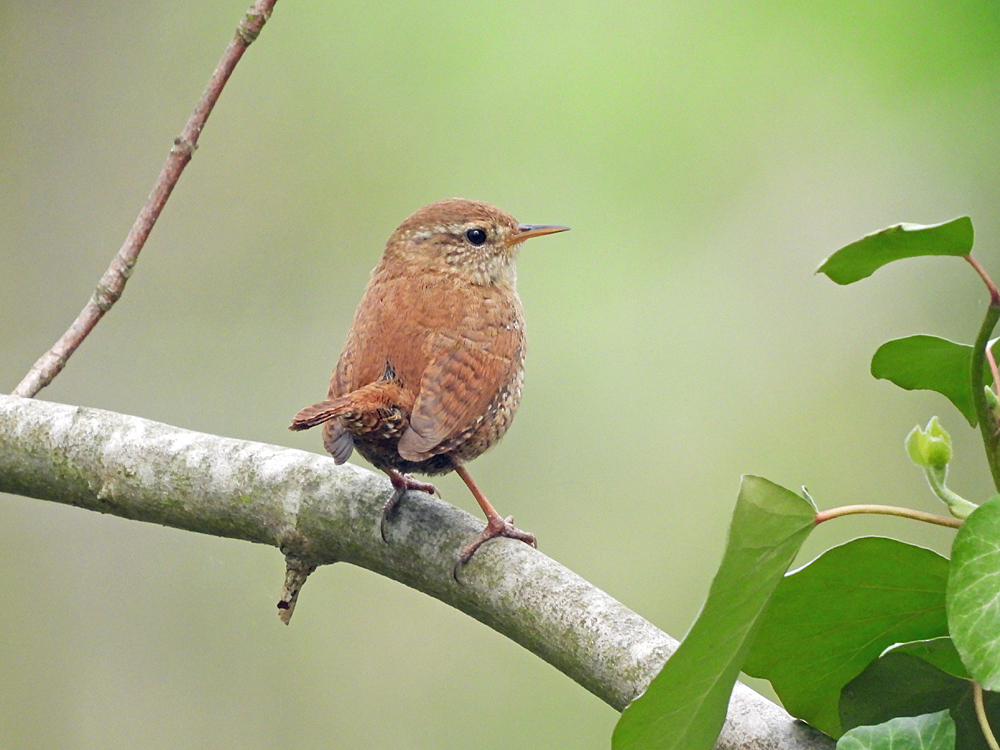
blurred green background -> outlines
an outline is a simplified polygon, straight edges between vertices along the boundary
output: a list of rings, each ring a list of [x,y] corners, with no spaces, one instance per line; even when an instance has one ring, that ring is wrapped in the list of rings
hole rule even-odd
[[[996,2],[600,3],[509,2],[505,4],[284,2],[235,73],[122,298],[42,398],[114,410],[214,433],[321,451],[318,433],[288,433],[289,417],[322,396],[358,299],[386,238],[409,212],[440,197],[461,196],[493,202],[526,222],[567,224],[573,232],[526,244],[518,268],[530,339],[525,395],[518,418],[503,444],[474,464],[474,475],[499,509],[539,536],[540,548],[679,638],[698,611],[721,553],[741,473],[757,473],[794,489],[806,484],[822,507],[868,501],[940,510],[901,448],[907,430],[939,413],[956,440],[953,488],[980,501],[992,493],[977,436],[939,395],[905,393],[868,375],[869,356],[888,338],[922,332],[972,342],[987,298],[972,269],[954,259],[928,259],[892,266],[854,287],[840,288],[812,271],[833,250],[885,225],[973,216],[981,262],[1000,277],[1000,13]],[[275,616],[284,562],[274,549],[126,521],[30,499],[0,498],[0,580],[7,608],[0,627],[0,748],[605,748],[618,714],[547,665],[478,623],[395,583],[342,564],[315,573],[288,629]],[[0,8],[0,384],[7,392],[72,321],[119,246],[248,2],[6,2]],[[951,533],[895,519],[848,519],[819,528],[802,559],[855,535],[886,532],[946,551]],[[464,486],[451,476],[438,483],[447,500],[478,513]]]

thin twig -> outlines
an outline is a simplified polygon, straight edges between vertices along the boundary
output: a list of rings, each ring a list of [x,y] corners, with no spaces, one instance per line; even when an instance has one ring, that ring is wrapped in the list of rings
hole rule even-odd
[[[839,507],[817,513],[816,518],[817,524],[834,518],[858,514],[876,514],[897,516],[948,527],[957,528],[964,522],[959,518],[947,517],[916,510],[894,506],[869,504],[860,504]]]
[[[16,396],[33,397],[62,371],[68,360],[103,316],[119,299],[136,263],[140,252],[180,176],[196,148],[202,130],[226,83],[246,49],[257,37],[268,19],[277,0],[258,0],[246,12],[185,127],[177,138],[146,202],[140,211],[122,246],[99,282],[90,299],[73,323],[52,348],[38,359],[12,393]]]

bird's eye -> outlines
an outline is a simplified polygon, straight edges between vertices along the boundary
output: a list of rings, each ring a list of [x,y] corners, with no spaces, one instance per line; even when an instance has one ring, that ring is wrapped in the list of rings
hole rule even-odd
[[[466,231],[465,236],[470,243],[475,246],[481,246],[486,242],[487,236],[486,231],[480,228],[471,228]]]

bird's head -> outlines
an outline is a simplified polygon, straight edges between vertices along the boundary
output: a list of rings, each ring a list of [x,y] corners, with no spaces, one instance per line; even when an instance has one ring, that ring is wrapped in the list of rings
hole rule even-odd
[[[418,210],[401,223],[388,241],[382,262],[401,262],[408,266],[457,275],[474,284],[485,285],[506,283],[513,286],[516,279],[515,261],[520,244],[530,238],[568,230],[564,226],[520,224],[509,214],[484,202],[454,198],[435,202]]]

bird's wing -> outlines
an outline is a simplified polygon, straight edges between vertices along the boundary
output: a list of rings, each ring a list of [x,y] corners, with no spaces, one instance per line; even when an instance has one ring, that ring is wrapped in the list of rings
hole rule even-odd
[[[399,440],[398,452],[405,460],[420,461],[451,449],[449,441],[474,428],[482,418],[488,418],[487,412],[500,390],[510,385],[515,368],[520,367],[522,341],[519,331],[502,329],[487,342],[474,342],[435,334],[431,343],[435,353],[424,372],[410,418],[410,427]]]
[[[420,332],[415,323],[426,315],[419,309],[415,310],[411,295],[412,283],[404,276],[386,278],[373,278],[359,304],[342,351],[332,377],[328,398],[342,396],[377,381],[386,379],[386,368],[395,357],[390,354],[404,352],[420,340]],[[413,376],[414,385],[418,378]]]

